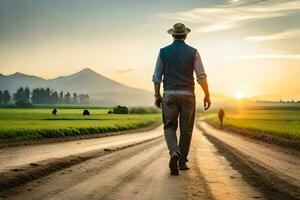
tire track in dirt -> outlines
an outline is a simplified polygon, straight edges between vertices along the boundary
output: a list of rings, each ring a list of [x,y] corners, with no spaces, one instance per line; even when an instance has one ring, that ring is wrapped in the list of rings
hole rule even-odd
[[[79,199],[170,199],[212,199],[206,184],[197,167],[196,162],[191,161],[191,170],[183,173],[179,176],[170,176],[168,166],[169,157],[164,140],[160,138],[153,141],[116,152],[111,153],[85,162],[42,178],[31,182],[13,189],[2,195],[8,199],[20,199],[24,200],[28,199],[32,200],[43,199],[53,200],[58,199],[70,199],[74,200]]]
[[[162,154],[156,155],[157,159],[152,161],[143,171],[137,178],[132,180],[126,184],[117,189],[115,193],[108,195],[106,199],[124,199],[126,200],[133,199],[137,200],[142,199],[159,199],[163,200],[172,199],[178,200],[187,199],[203,199],[208,200],[213,199],[212,195],[201,172],[197,164],[196,153],[195,155],[193,151],[191,154],[190,161],[190,167],[191,167],[189,171],[180,171],[180,176],[170,176],[168,167],[169,157],[168,152],[166,147],[164,147]]]
[[[231,163],[241,174],[246,181],[251,185],[259,189],[264,194],[265,198],[272,200],[278,200],[299,199],[300,195],[299,190],[300,186],[299,177],[299,159],[297,156],[277,151],[254,141],[246,140],[240,136],[215,129],[203,122],[199,122],[200,127],[204,130],[206,137],[216,146],[220,153],[226,157]]]
[[[107,155],[87,161],[63,170],[54,173],[49,176],[33,181],[13,189],[9,190],[1,195],[10,199],[49,199],[71,199],[67,196],[71,194],[73,200],[80,196],[80,199],[85,199],[81,191],[89,192],[93,195],[92,187],[104,185],[115,185],[110,183],[113,177],[122,177],[123,173],[120,163],[121,163],[135,156],[136,152],[146,152],[158,144],[162,143],[162,139],[160,138],[149,142],[125,149],[121,151],[113,152]],[[94,191],[102,195],[105,193],[104,187]],[[133,162],[130,164],[138,164],[137,162]],[[89,195],[86,199],[92,199]],[[153,148],[148,154],[154,151]],[[162,149],[162,145],[157,147]],[[126,171],[129,169],[122,169]],[[80,189],[77,190],[78,186]]]
[[[204,136],[202,131],[197,128],[195,128],[193,139],[193,142],[197,145],[193,145],[191,150],[193,151],[196,158],[197,163],[198,167],[203,175],[209,188],[215,199],[237,200],[258,199],[264,199],[263,195],[254,187],[250,186],[247,182],[244,181],[241,174],[233,168],[231,163],[224,157],[220,153],[214,145]]]

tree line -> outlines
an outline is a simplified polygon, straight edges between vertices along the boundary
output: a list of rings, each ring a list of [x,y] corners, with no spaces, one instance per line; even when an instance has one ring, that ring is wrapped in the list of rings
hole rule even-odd
[[[0,91],[0,105],[8,105],[12,103],[13,103],[18,106],[27,106],[31,104],[88,104],[89,102],[89,95],[87,94],[80,94],[67,92],[65,93],[62,91],[58,93],[58,92],[52,89],[48,88],[36,88],[31,91],[28,87],[22,88],[24,87],[20,87],[17,91],[17,92],[12,95],[11,96],[8,90],[2,91]]]

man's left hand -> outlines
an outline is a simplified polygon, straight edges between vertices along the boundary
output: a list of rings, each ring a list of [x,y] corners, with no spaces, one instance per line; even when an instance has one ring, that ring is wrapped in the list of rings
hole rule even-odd
[[[210,108],[211,104],[211,102],[209,96],[205,96],[204,101],[203,99],[204,105],[204,109],[207,110]]]

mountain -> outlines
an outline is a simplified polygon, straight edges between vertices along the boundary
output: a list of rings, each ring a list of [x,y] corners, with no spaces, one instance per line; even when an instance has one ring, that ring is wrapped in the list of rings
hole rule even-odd
[[[68,76],[62,76],[52,79],[47,80],[39,77],[23,74],[18,72],[10,75],[0,75],[0,90],[9,90],[11,94],[15,92],[20,87],[28,87],[31,89],[39,87],[48,87],[57,91],[62,91],[60,90],[72,92],[89,94],[92,103],[95,103],[103,105],[116,105],[118,104],[132,106],[146,106],[153,105],[153,96],[151,92],[145,90],[129,87],[120,83],[103,76],[92,70],[88,68],[86,68],[76,73]]]
[[[19,87],[23,86],[27,86],[31,88],[37,86],[38,86],[42,87],[45,80],[41,78],[34,76],[26,75],[18,72],[11,75],[5,76],[6,75],[0,76],[0,90],[9,90],[11,93],[16,91]]]

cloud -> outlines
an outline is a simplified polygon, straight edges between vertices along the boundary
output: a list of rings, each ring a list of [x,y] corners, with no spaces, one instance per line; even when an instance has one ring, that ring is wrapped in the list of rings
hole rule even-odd
[[[167,13],[163,13],[157,14],[164,18],[186,22],[193,23],[199,25],[199,29],[195,31],[204,32],[209,32],[225,30],[231,29],[247,23],[276,17],[285,16],[295,13],[300,10],[300,1],[293,0],[287,1],[280,0],[276,1],[273,1],[269,3],[266,1],[255,3],[257,4],[242,5],[230,7],[221,7],[199,8],[181,12]],[[261,3],[266,2],[263,4]]]
[[[252,59],[300,59],[300,54],[261,54],[257,55],[244,55],[233,57],[233,59],[245,60]]]
[[[123,74],[128,73],[134,71],[134,69],[133,68],[129,68],[127,69],[120,69],[115,71],[118,73]]]
[[[251,36],[245,37],[246,40],[253,41],[267,41],[276,40],[287,39],[300,37],[300,29],[290,29],[279,33],[268,35]]]

